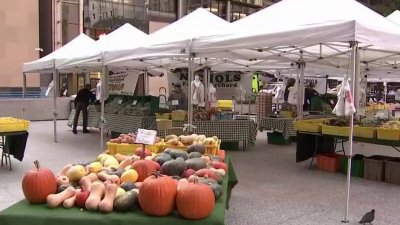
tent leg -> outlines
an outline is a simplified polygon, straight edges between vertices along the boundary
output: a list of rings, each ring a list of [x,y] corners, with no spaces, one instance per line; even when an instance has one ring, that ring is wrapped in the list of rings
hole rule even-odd
[[[23,73],[23,83],[22,98],[22,118],[25,119],[25,104],[26,88],[26,75],[27,74]]]
[[[106,82],[106,79],[108,79],[107,73],[108,73],[106,65],[105,67],[104,65],[102,69],[102,73],[101,80],[102,78],[101,89],[101,96],[100,100],[101,104],[101,109],[100,128],[100,150],[103,151],[104,151],[104,126],[105,122],[106,122],[104,117],[105,105],[105,89],[108,82]]]
[[[55,68],[53,71],[53,79],[54,83],[53,92],[53,112],[54,130],[54,141],[56,144],[57,140],[57,102],[56,102],[58,90],[58,81],[57,77],[58,77],[57,71]]]
[[[303,108],[305,95],[304,80],[304,74],[305,64],[303,60],[303,58],[302,60],[300,70],[300,96],[300,118],[303,118]],[[302,58],[302,54],[301,57]]]
[[[347,174],[347,190],[346,205],[345,216],[343,220],[342,219],[342,223],[348,223],[350,222],[348,218],[349,208],[350,196],[351,174],[351,166],[353,150],[353,124],[354,114],[351,114],[350,118],[350,122],[349,127],[350,125],[349,144],[349,154],[347,155],[348,159]],[[351,64],[352,72],[351,76],[352,86],[352,95],[354,96],[357,90],[355,90],[356,86],[356,82],[358,82],[358,81],[354,79],[357,77],[357,68],[356,70],[357,64],[357,57],[359,61],[359,58],[355,55],[357,55],[357,43],[353,42],[351,48],[352,46],[351,57]]]
[[[192,43],[190,40],[189,44],[188,59],[189,66],[188,64],[188,123],[189,125],[188,130],[190,134],[192,131],[193,114],[192,95],[192,87],[191,87],[193,79],[193,60],[192,47]]]

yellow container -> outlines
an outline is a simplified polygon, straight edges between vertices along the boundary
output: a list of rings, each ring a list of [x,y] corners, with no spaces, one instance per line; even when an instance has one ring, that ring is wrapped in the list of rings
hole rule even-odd
[[[29,122],[30,121],[21,119],[10,117],[0,117],[0,132],[12,132],[25,131],[29,129]]]
[[[170,120],[171,116],[171,113],[156,113],[156,119],[161,119]]]
[[[322,123],[326,121],[326,119],[311,119],[309,120],[298,120],[293,122],[295,130],[300,131],[316,133],[321,133],[322,129]]]
[[[205,153],[203,154],[208,155],[218,155],[219,149],[220,151],[220,146],[221,142],[219,139],[216,145],[205,145]]]
[[[294,115],[292,111],[281,111],[280,114],[281,114],[283,118],[293,118],[294,116],[292,115]]]
[[[107,146],[108,148],[109,154],[114,155],[118,153],[124,155],[134,155],[137,148],[142,147],[142,144],[130,144],[120,143],[122,144],[107,142]],[[163,151],[163,141],[162,141],[158,143],[157,143],[152,146],[148,145],[146,145],[146,148],[154,153],[158,153],[162,151]]]
[[[370,138],[376,138],[376,128],[374,127],[368,127],[354,126],[353,134],[355,137]]]
[[[377,129],[377,138],[383,140],[388,140],[399,141],[400,139],[400,130],[398,129],[379,128],[378,128]]]
[[[217,108],[232,109],[233,109],[233,101],[231,100],[218,100],[217,103]]]
[[[336,126],[322,125],[322,134],[337,136],[342,136],[344,137],[349,136],[350,131],[349,127],[342,127]]]
[[[187,115],[186,111],[173,111],[171,114],[171,119],[174,121],[185,121],[186,119],[186,113]]]

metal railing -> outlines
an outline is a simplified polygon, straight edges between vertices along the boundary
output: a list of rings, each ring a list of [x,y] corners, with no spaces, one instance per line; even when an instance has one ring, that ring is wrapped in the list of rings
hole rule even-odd
[[[22,98],[23,94],[22,91],[0,91],[0,98]],[[26,91],[25,98],[45,98],[45,91],[41,91],[40,90],[36,91]]]

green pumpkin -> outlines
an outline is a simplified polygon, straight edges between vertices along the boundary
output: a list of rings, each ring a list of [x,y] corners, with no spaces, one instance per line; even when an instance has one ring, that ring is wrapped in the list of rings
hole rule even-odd
[[[106,173],[110,175],[118,175],[116,176],[121,177],[123,172],[125,171],[122,169],[112,168],[106,171]]]
[[[174,159],[168,154],[166,153],[162,153],[160,154],[156,156],[155,156],[153,160],[162,166],[165,162],[172,160]]]
[[[185,159],[183,160],[187,160],[189,157],[188,153],[186,151],[180,150],[171,150],[170,153],[169,153],[172,158],[177,159],[175,158],[181,157]]]
[[[212,183],[210,184],[209,184],[214,193],[215,199],[216,200],[218,200],[223,194],[223,190],[222,185],[217,184],[213,183]]]
[[[213,179],[214,178],[204,177],[198,177],[199,184],[200,183],[209,185],[214,184],[219,185],[217,180]]]
[[[65,190],[69,187],[73,187],[76,188],[74,186],[68,183],[69,184],[63,184],[58,187],[56,191],[56,193],[59,193]]]
[[[198,152],[192,152],[190,153],[189,154],[189,158],[201,158],[202,156],[202,154]]]
[[[192,169],[196,171],[202,169],[207,167],[205,166],[207,166],[205,161],[201,158],[191,158],[186,160],[187,168]]]
[[[181,175],[186,169],[187,168],[185,160],[181,158],[179,158],[175,160],[171,160],[164,163],[161,168],[161,173],[170,176],[181,176]]]
[[[189,146],[187,150],[188,153],[197,152],[201,153],[199,154],[204,154],[205,152],[205,146],[202,144],[193,144]]]
[[[131,210],[135,206],[137,201],[138,201],[138,193],[132,190],[130,190],[124,194],[114,199],[113,210],[114,210],[118,212],[123,212]]]
[[[129,191],[133,189],[137,188],[135,184],[132,182],[125,182],[121,184],[120,187],[126,191]]]

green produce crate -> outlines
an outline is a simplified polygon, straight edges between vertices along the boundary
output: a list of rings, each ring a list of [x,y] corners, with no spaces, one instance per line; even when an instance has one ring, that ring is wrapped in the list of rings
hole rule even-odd
[[[268,144],[282,145],[286,145],[291,144],[291,138],[285,139],[281,132],[271,132],[267,133],[268,140]]]
[[[223,141],[222,143],[221,141],[220,149],[227,150],[239,150],[239,142],[235,141],[237,142],[231,142]]]
[[[117,132],[111,131],[111,139],[118,138],[121,133],[119,132]]]
[[[362,155],[354,155],[352,159],[351,172],[351,176],[362,177],[364,176],[364,159],[363,161],[364,156]],[[346,156],[342,156],[340,159],[340,172],[344,174],[347,174],[348,159]]]

